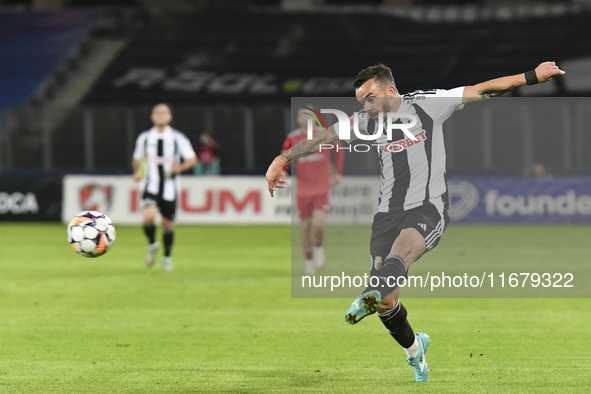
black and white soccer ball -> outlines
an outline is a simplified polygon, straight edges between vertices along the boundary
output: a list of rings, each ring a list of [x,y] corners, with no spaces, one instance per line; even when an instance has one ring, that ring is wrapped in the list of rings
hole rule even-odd
[[[115,229],[111,220],[108,216],[96,211],[84,211],[77,214],[70,222],[67,229],[68,241],[75,252],[86,257],[97,257],[106,253],[115,241],[116,235]]]

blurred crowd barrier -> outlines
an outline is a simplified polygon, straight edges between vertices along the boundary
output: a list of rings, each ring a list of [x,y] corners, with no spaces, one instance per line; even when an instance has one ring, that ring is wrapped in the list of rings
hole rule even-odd
[[[591,119],[591,97],[574,98],[508,97],[470,104],[455,113],[445,122],[444,129],[448,171],[453,174],[480,175],[520,175],[538,163],[543,164],[547,171],[556,176],[590,174],[591,170],[591,155],[585,154],[591,146],[591,134],[587,132]],[[95,106],[79,107],[69,113],[67,118],[52,129],[52,116],[41,109],[23,108],[0,111],[0,173],[13,171],[82,172],[98,174],[128,173],[131,169],[131,158],[137,135],[142,131],[150,128],[150,105],[140,106]],[[298,127],[292,114],[295,109],[278,104],[274,105],[220,105],[204,106],[194,105],[174,106],[174,118],[172,126],[185,133],[196,148],[201,133],[207,132],[224,148],[220,163],[222,175],[263,174],[274,157],[280,153],[286,134]],[[380,170],[374,149],[366,153],[346,154],[344,173],[350,175],[366,175]],[[336,122],[336,118],[327,117],[327,123]]]

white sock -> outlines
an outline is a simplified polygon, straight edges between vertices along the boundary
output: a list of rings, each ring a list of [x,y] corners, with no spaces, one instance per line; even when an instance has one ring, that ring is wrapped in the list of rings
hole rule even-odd
[[[311,258],[310,260],[306,260],[306,264],[307,266],[314,265],[314,262]]]
[[[407,355],[407,357],[411,358],[415,358],[418,354],[420,349],[420,345],[417,337],[415,335],[415,340],[413,344],[410,348],[404,348],[405,351]]]
[[[314,254],[323,253],[323,246],[317,246],[313,247],[313,252]]]

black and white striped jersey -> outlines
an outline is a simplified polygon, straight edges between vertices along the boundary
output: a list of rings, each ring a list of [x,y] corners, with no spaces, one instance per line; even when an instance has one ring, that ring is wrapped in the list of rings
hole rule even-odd
[[[463,108],[462,99],[464,86],[449,90],[439,90],[417,91],[403,95],[401,105],[397,112],[403,114],[414,114],[418,119],[417,124],[409,130],[419,141],[414,141],[406,136],[401,129],[393,129],[392,138],[388,140],[385,129],[386,117],[384,115],[384,131],[378,139],[369,143],[377,144],[378,159],[381,167],[381,189],[377,212],[390,212],[405,211],[431,202],[443,211],[443,204],[447,204],[446,156],[443,133],[443,123],[455,110]],[[361,109],[358,113],[359,132],[366,135],[370,129],[374,135],[378,132],[378,122],[371,119],[365,111]],[[410,119],[399,118],[393,123],[410,123]],[[356,139],[353,128],[351,120],[351,132],[352,140]],[[338,133],[338,123],[335,127]]]
[[[196,157],[196,155],[187,137],[182,132],[167,126],[164,131],[160,133],[154,128],[143,132],[137,137],[133,158],[139,160],[146,158],[144,177],[140,185],[140,189],[154,195],[162,198],[167,201],[175,201],[180,187],[179,181],[179,177],[172,174],[172,167],[173,163],[180,163],[181,159],[186,160]]]

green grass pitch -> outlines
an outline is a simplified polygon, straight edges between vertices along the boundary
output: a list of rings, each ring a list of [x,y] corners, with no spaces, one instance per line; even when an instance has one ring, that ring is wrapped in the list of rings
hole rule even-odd
[[[290,227],[233,227],[211,226],[177,228],[173,258],[175,269],[171,274],[143,267],[143,256],[146,245],[140,228],[118,226],[116,244],[104,257],[89,259],[76,255],[67,245],[65,224],[0,224],[0,393],[558,393],[591,393],[591,304],[590,299],[405,299],[413,329],[427,332],[433,340],[427,355],[431,381],[417,385],[403,352],[373,315],[354,327],[346,324],[343,317],[352,299],[292,299],[290,293]],[[450,226],[439,247],[423,259],[456,259],[459,245],[470,245],[463,253],[476,257],[505,248],[523,249],[533,245],[520,241],[523,230],[518,226]],[[554,226],[529,227],[528,238],[544,237]],[[588,241],[591,229],[581,225],[575,229]],[[563,245],[573,241],[568,232],[558,231],[556,237],[565,237]],[[591,246],[579,245],[578,253],[585,254]]]

